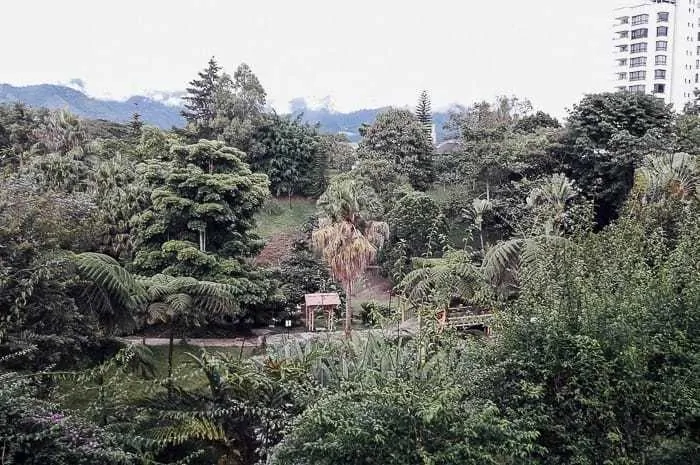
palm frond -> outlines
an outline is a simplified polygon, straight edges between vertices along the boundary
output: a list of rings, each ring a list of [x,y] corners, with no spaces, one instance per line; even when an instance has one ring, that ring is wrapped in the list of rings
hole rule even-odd
[[[102,254],[86,252],[75,256],[75,260],[79,271],[85,278],[95,283],[95,285],[103,289],[120,305],[132,310],[137,308],[145,303],[146,292],[141,283],[115,260],[108,256]]]
[[[151,433],[154,439],[164,444],[169,444],[173,445],[182,444],[188,441],[195,440],[202,440],[220,442],[225,442],[227,438],[224,430],[220,425],[211,420],[202,418],[192,418],[184,420],[176,425],[172,426],[154,429]]]

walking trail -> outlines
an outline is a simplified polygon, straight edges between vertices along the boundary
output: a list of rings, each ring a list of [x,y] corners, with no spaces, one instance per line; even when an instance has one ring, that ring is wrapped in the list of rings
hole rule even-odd
[[[186,344],[199,347],[239,347],[254,348],[266,345],[282,345],[292,340],[302,343],[322,339],[340,340],[344,337],[343,330],[329,332],[322,331],[312,332],[274,333],[255,335],[245,338],[195,338],[189,339],[175,338],[175,344]],[[417,320],[409,320],[394,328],[382,329],[369,329],[355,330],[352,334],[365,334],[374,333],[391,337],[398,335],[409,336],[416,334],[417,329]],[[169,344],[169,338],[158,338],[133,336],[121,339],[126,342],[134,344],[143,344],[149,346],[165,346]]]

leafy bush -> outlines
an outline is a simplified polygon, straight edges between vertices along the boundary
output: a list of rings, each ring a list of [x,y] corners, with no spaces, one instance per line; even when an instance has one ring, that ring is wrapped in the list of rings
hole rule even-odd
[[[427,194],[420,192],[411,192],[399,200],[388,216],[388,221],[390,226],[392,242],[405,241],[408,253],[412,256],[420,256],[429,251],[429,244],[431,240],[435,242],[440,235],[446,235],[448,231],[447,223],[442,215],[436,202]]]
[[[380,322],[382,318],[388,318],[391,314],[391,310],[389,306],[377,303],[378,302],[363,302],[361,305],[360,317],[363,325],[374,326]]]

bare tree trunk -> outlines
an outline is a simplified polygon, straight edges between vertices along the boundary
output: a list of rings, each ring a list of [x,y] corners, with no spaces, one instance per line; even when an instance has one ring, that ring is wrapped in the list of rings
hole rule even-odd
[[[200,230],[199,233],[200,252],[206,252],[206,230]]]
[[[480,223],[479,231],[480,235],[480,241],[482,256],[485,254],[484,239],[483,227],[483,223],[484,222]]]
[[[168,393],[171,394],[172,392],[172,385],[173,363],[174,341],[174,325],[171,323],[169,339],[168,360]]]
[[[352,309],[351,305],[352,299],[351,295],[352,293],[352,282],[348,282],[346,286],[346,305],[345,326],[344,331],[346,337],[350,337],[352,329]]]

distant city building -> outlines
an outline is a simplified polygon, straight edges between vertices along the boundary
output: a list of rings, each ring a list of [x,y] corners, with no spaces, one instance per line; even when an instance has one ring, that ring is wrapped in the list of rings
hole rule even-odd
[[[696,0],[622,0],[617,3],[624,5],[614,9],[613,43],[614,57],[614,90],[649,93],[673,105],[674,110],[682,111],[685,105],[693,99],[695,87],[700,86],[700,9],[696,14]]]

